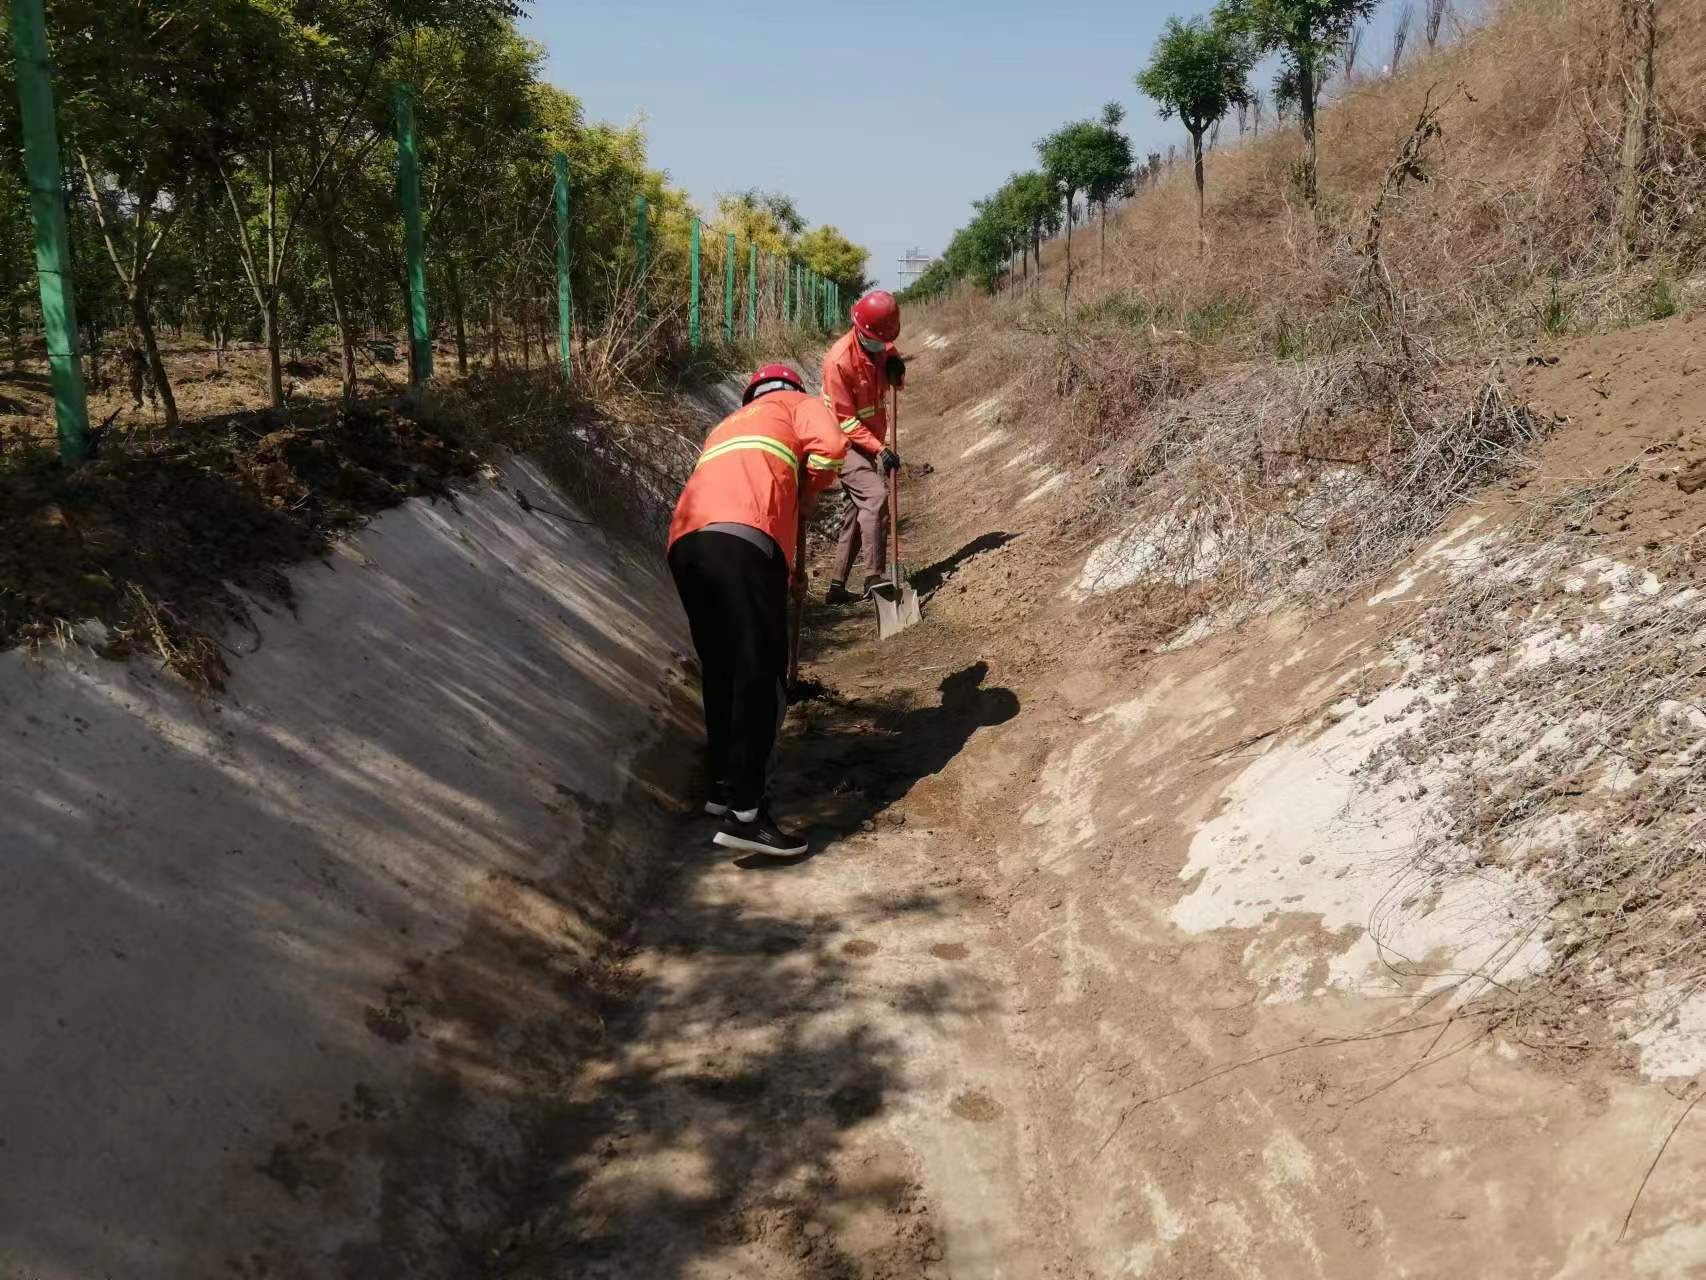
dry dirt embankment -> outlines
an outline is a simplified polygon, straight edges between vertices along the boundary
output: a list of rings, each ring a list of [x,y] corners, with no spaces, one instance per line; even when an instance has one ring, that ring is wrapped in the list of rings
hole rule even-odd
[[[459,1274],[530,1156],[551,1145],[561,1076],[600,1034],[599,954],[626,919],[639,887],[667,867],[659,816],[679,803],[680,741],[692,722],[678,609],[653,552],[561,518],[581,514],[541,471],[519,459],[472,481],[452,500],[415,501],[381,516],[318,562],[288,570],[290,606],[251,596],[252,627],[233,629],[224,691],[200,695],[148,656],[115,663],[76,643],[0,654],[0,964],[7,988],[1,1020],[0,1275],[36,1279]]]
[[[1033,442],[1016,385],[928,393],[938,419],[908,456],[932,463],[921,557],[954,566],[929,605],[931,625],[989,665],[1025,707],[905,802],[968,844],[993,912],[978,943],[1004,955],[1011,977],[997,1022],[1027,1068],[1018,1121],[1037,1204],[1053,1210],[1062,1247],[1084,1275],[1686,1275],[1706,1267],[1699,1145],[1674,1142],[1641,1184],[1705,1068],[1694,834],[1701,744],[1697,540],[1706,518],[1693,495],[1706,441],[1689,417],[1706,351],[1697,319],[1562,344],[1503,377],[1549,436],[1473,492],[1388,573],[1336,606],[1316,588],[1251,600],[1215,546],[1176,548],[1166,519],[1119,523],[1097,548],[1059,533],[1091,471],[1061,472]],[[1359,509],[1355,486],[1317,473],[1290,496],[1305,522]],[[977,327],[935,333],[931,362],[979,364]]]

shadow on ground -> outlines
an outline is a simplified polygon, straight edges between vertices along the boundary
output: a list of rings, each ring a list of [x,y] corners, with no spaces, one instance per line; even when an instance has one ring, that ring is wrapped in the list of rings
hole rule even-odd
[[[781,807],[809,830],[815,848],[859,831],[907,793],[919,780],[940,773],[964,748],[976,730],[1005,723],[1019,714],[1021,702],[1011,688],[987,686],[989,665],[979,660],[940,680],[934,705],[914,705],[904,689],[867,700],[844,699],[833,693],[802,705],[782,747],[782,780],[778,798]]]

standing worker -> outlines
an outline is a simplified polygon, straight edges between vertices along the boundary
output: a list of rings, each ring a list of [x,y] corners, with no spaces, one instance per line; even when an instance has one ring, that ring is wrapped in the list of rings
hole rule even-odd
[[[725,818],[714,842],[723,847],[781,856],[802,854],[808,845],[779,827],[768,814],[766,787],[770,759],[786,709],[785,681],[789,662],[788,590],[804,590],[804,566],[797,543],[801,517],[840,476],[848,440],[821,402],[805,393],[800,376],[787,365],[768,364],[751,377],[740,408],[712,430],[675,508],[669,532],[668,562],[686,613],[700,664],[707,737],[707,814]]]
[[[887,476],[902,466],[899,456],[886,443],[889,427],[883,405],[889,387],[904,387],[905,363],[893,347],[901,332],[900,307],[891,293],[878,290],[861,297],[851,309],[852,329],[830,347],[824,361],[823,396],[850,444],[842,477],[844,496],[841,522],[828,603],[845,603],[856,598],[845,587],[855,559],[863,548],[866,571],[861,597],[886,579],[887,555],[886,505],[888,498]]]

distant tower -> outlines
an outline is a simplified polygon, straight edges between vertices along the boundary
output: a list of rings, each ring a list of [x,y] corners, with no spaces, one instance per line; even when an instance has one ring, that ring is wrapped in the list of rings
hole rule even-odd
[[[903,290],[915,283],[935,259],[922,253],[918,248],[912,248],[898,259],[898,275],[900,287]]]

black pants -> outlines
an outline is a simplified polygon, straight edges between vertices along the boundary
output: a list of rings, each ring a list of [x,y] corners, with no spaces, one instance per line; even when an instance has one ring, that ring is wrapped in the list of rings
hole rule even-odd
[[[714,530],[704,530],[681,537],[669,550],[668,562],[687,616],[702,672],[702,692],[707,732],[707,774],[712,787],[726,787],[729,800],[737,811],[757,808],[764,800],[770,759],[786,708],[788,569],[780,552],[771,555],[739,537]]]

